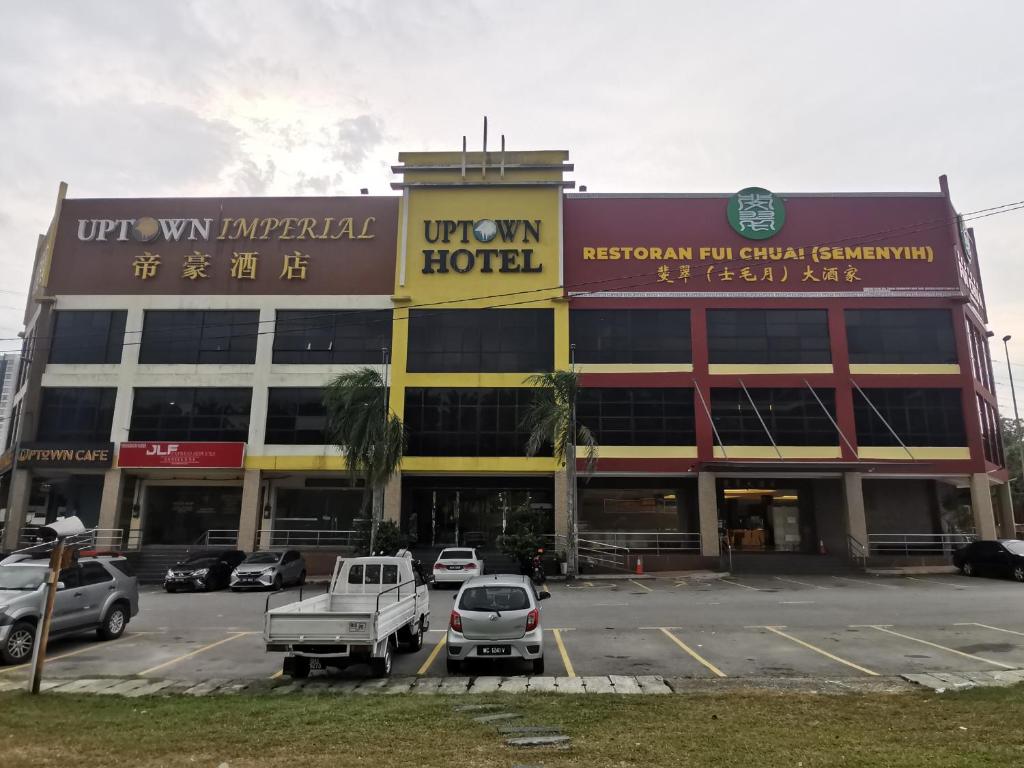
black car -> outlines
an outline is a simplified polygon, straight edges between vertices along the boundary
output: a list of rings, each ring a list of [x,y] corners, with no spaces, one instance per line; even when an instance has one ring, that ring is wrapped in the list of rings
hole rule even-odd
[[[184,561],[177,563],[168,570],[164,578],[163,587],[168,592],[174,592],[180,589],[190,589],[207,591],[225,588],[229,585],[232,571],[246,558],[246,553],[239,550],[205,550],[191,555]]]
[[[976,541],[956,551],[953,556],[954,565],[966,576],[995,576],[1012,578],[1019,582],[1024,582],[1024,541],[1011,539],[1012,540],[990,540]]]

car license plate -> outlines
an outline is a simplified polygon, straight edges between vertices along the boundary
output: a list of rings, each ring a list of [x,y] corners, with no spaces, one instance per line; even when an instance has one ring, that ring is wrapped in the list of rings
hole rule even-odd
[[[508,645],[483,645],[478,647],[478,655],[483,656],[506,656],[511,654],[511,647]]]
[[[462,570],[464,566],[460,565],[451,565],[447,566],[448,570],[456,571],[458,570]]]

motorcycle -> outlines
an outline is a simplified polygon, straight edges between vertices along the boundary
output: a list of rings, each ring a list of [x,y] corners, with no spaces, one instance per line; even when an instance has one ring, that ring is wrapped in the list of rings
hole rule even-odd
[[[546,575],[544,569],[542,558],[544,549],[539,549],[535,555],[531,558],[529,575],[535,585],[540,586],[546,582]]]

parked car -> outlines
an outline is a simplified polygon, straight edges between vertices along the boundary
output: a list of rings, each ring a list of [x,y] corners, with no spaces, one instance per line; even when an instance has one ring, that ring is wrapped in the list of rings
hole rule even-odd
[[[305,560],[299,551],[293,550],[283,551],[262,551],[252,553],[231,572],[230,585],[233,592],[248,588],[267,588],[279,590],[286,586],[304,584],[307,576]]]
[[[448,673],[458,673],[466,661],[522,659],[531,662],[533,674],[544,674],[544,646],[539,602],[550,597],[550,592],[537,593],[529,577],[518,575],[493,575],[473,578],[463,584],[455,599],[446,639]]]
[[[433,567],[433,577],[436,585],[445,584],[461,584],[474,577],[484,573],[484,562],[478,558],[476,550],[472,548],[446,548],[441,551]]]
[[[239,550],[207,550],[190,555],[186,560],[172,566],[165,575],[163,585],[166,592],[174,592],[180,589],[188,589],[208,591],[225,588],[229,585],[232,571],[246,559],[246,553]]]
[[[49,638],[94,631],[102,641],[121,637],[130,620],[138,613],[138,582],[125,557],[90,557],[81,559],[60,571]],[[13,556],[0,565],[0,660],[8,664],[25,663],[31,659],[38,624],[43,612],[46,593],[45,582],[49,569],[48,559]]]
[[[953,559],[954,564],[965,576],[995,576],[1014,579],[1019,582],[1024,582],[1024,541],[1013,539],[1009,540],[984,540],[972,542],[954,552]]]

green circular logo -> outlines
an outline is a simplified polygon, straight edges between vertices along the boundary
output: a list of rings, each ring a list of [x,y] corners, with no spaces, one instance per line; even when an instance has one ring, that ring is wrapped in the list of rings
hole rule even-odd
[[[760,240],[769,238],[780,232],[785,222],[785,209],[782,199],[766,189],[757,187],[748,187],[732,195],[729,199],[727,209],[727,216],[730,224],[736,232],[747,239]]]

